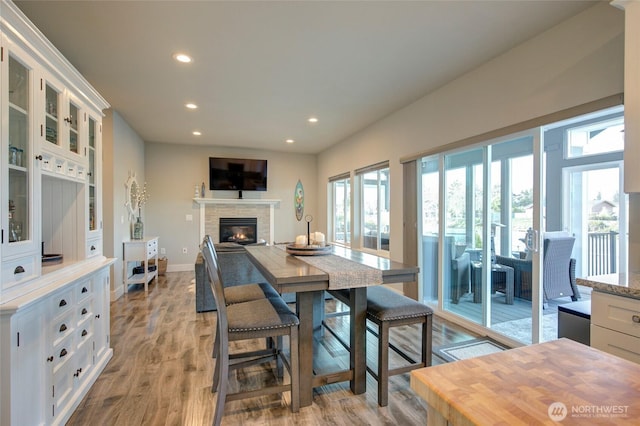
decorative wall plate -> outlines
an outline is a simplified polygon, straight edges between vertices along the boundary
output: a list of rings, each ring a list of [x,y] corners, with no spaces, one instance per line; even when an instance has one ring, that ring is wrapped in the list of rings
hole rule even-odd
[[[299,179],[295,187],[294,194],[294,205],[296,217],[297,221],[301,221],[304,213],[304,192],[303,185]]]

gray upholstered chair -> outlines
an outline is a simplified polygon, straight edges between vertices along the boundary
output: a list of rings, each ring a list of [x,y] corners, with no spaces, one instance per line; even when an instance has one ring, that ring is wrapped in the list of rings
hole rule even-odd
[[[581,298],[575,279],[576,260],[571,255],[576,238],[565,232],[546,232],[543,238],[543,300],[544,306],[551,300],[562,297],[570,297],[574,302]],[[514,268],[515,297],[531,300],[532,278],[532,264],[531,260],[518,259],[500,256],[496,256],[496,263]]]
[[[225,402],[265,395],[287,392],[291,392],[291,410],[295,412],[299,411],[298,328],[300,321],[281,298],[267,298],[229,305],[226,301],[218,266],[212,251],[203,244],[202,253],[212,291],[218,307],[217,314],[217,334],[216,338],[219,342],[217,349],[216,363],[213,376],[212,392],[217,391],[216,405],[213,423],[216,426],[220,425],[224,410]],[[260,389],[232,393],[228,393],[229,379],[229,371],[245,367],[254,363],[263,363],[274,358],[282,359],[290,374],[290,383],[264,387]],[[284,335],[289,335],[290,351],[289,359],[285,358],[278,344],[263,350],[230,354],[229,343],[233,341],[266,338],[275,339],[280,343]]]
[[[223,282],[223,287],[227,305],[261,299],[267,297],[280,297],[276,290],[268,283],[250,283],[237,285],[229,287],[225,287]],[[203,244],[206,249],[210,251],[217,264],[220,269],[220,260],[218,257],[214,244],[209,235],[205,236]]]

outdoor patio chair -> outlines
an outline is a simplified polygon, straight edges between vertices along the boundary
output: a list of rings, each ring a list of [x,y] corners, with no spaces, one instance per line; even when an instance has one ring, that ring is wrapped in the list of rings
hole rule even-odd
[[[570,297],[574,302],[581,298],[575,279],[576,260],[571,255],[576,238],[565,232],[549,232],[544,234],[543,280],[543,303],[546,308],[547,301],[563,297]],[[496,256],[496,263],[514,268],[515,296],[531,301],[532,277],[532,261],[512,258],[501,256]]]

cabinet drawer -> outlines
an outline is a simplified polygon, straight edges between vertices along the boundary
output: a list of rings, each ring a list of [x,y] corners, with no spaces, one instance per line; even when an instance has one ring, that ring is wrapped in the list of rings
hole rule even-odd
[[[86,179],[86,175],[84,167],[78,165],[76,168],[76,177],[79,181],[83,181]]]
[[[78,343],[78,351],[85,346],[90,346],[93,339],[93,334],[94,336],[93,330],[94,326],[93,325],[93,316],[86,321],[78,327],[77,332],[77,336],[76,340]]]
[[[102,254],[102,243],[100,239],[93,239],[95,240],[90,240],[87,242],[87,246],[86,255],[88,258]]]
[[[74,344],[73,333],[53,348],[53,350],[51,355],[53,358],[52,362],[53,364],[52,370],[54,375],[64,367],[73,358],[74,354]]]
[[[67,162],[66,165],[66,175],[70,177],[75,178],[77,175],[77,165],[71,162]]]
[[[157,251],[157,240],[151,240],[153,241],[149,241],[147,245],[147,256],[149,257],[153,257],[156,255]]]
[[[73,304],[73,289],[67,289],[57,294],[50,299],[52,317],[56,317],[61,314],[65,312],[70,311]]]
[[[83,282],[76,287],[76,301],[81,302],[91,296],[92,296],[93,292],[93,282],[90,280]]]
[[[124,245],[124,258],[128,260],[145,260],[146,247],[142,244],[130,244],[128,243]]]
[[[591,346],[595,348],[603,351],[640,364],[640,338],[631,336],[627,334],[618,332],[592,324],[591,327]]]
[[[40,155],[42,155],[42,159],[41,164],[40,166],[43,171],[53,172],[55,167],[55,159],[51,154],[44,152]]]
[[[89,298],[84,301],[78,305],[77,310],[77,315],[78,327],[82,324],[93,317],[93,299]]]
[[[2,290],[6,290],[16,285],[36,277],[36,264],[35,259],[32,255],[27,257],[19,258],[2,263],[2,282],[1,286]]]
[[[597,292],[592,292],[592,323],[606,328],[624,333],[636,337],[640,337],[640,300],[628,298]]]
[[[64,175],[66,174],[66,161],[63,159],[58,158],[54,158],[53,161],[54,161],[54,165],[53,172],[57,174]]]
[[[52,344],[55,349],[59,344],[60,346],[61,341],[68,337],[75,330],[73,318],[73,310],[67,310],[66,312],[56,318],[51,324],[51,328]]]

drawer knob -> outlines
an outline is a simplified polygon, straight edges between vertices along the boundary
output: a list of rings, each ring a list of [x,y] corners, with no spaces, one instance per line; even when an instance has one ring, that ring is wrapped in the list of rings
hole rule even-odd
[[[640,315],[633,315],[632,317],[632,321],[635,323],[640,323]]]
[[[67,303],[65,299],[62,299],[59,304],[59,307],[62,307],[67,305]]]
[[[82,315],[88,314],[86,313],[88,312],[86,308],[83,308],[81,312]]]
[[[83,329],[82,333],[81,334],[82,337],[86,336],[88,334],[86,330],[87,329]]]
[[[59,332],[63,332],[67,330],[67,328],[66,324],[62,324],[59,329]]]
[[[68,353],[66,349],[63,348],[61,352],[60,353],[60,358],[61,358],[67,355],[67,353]]]
[[[53,356],[49,356],[48,358],[47,356],[47,362],[53,362],[54,357]]]
[[[14,274],[24,273],[25,271],[24,267],[19,265],[19,266],[16,267],[14,271]]]
[[[83,287],[81,291],[81,293],[85,293],[89,291],[88,290],[86,287]]]

